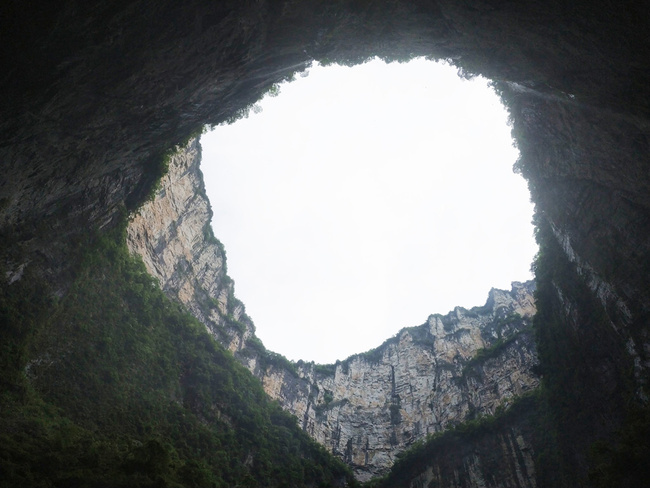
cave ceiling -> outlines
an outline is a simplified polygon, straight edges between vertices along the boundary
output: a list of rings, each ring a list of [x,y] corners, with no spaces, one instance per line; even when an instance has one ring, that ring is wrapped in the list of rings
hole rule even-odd
[[[650,69],[649,12],[643,2],[481,1],[245,1],[119,1],[107,2],[64,1],[46,8],[38,2],[7,2],[1,8],[4,19],[10,19],[0,34],[4,64],[0,110],[2,180],[0,184],[0,223],[5,241],[5,261],[41,260],[52,280],[61,270],[67,242],[84,229],[111,227],[125,208],[132,209],[151,189],[162,155],[208,124],[221,123],[257,99],[272,85],[315,60],[354,64],[376,55],[390,61],[419,56],[450,60],[465,74],[481,74],[495,81],[510,104],[514,133],[522,155],[522,168],[540,215],[548,220],[576,264],[604,290],[624,323],[647,317],[650,287],[648,282],[650,179],[648,167]]]

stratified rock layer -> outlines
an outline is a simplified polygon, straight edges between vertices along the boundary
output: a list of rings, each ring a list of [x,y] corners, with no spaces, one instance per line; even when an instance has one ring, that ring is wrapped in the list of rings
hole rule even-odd
[[[531,284],[514,283],[511,291],[491,290],[486,305],[469,310],[458,308],[445,316],[431,315],[425,324],[405,329],[373,351],[353,356],[334,365],[292,364],[265,350],[254,334],[254,328],[243,307],[234,297],[232,283],[226,274],[224,250],[212,235],[209,224],[211,213],[199,167],[201,153],[198,140],[194,139],[170,159],[169,169],[155,198],[144,205],[132,219],[128,229],[128,243],[132,251],[141,255],[150,273],[156,277],[165,291],[183,304],[204,323],[217,339],[240,359],[262,382],[267,393],[296,416],[310,435],[353,466],[359,479],[364,480],[382,473],[392,465],[396,455],[415,441],[476,416],[493,414],[497,408],[507,406],[512,399],[537,387],[538,379],[530,370],[537,360],[530,329],[535,310]]]

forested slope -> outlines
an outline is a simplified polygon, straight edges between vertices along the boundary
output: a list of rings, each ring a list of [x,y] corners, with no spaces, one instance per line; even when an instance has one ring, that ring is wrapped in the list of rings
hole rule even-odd
[[[78,260],[70,288],[60,302],[49,298],[51,292],[26,275],[3,289],[0,306],[3,372],[0,401],[0,486],[131,486],[338,486],[353,481],[348,470],[298,428],[294,418],[268,399],[259,382],[208,334],[203,325],[165,297],[141,263],[127,253],[123,231],[92,238],[77,247]]]

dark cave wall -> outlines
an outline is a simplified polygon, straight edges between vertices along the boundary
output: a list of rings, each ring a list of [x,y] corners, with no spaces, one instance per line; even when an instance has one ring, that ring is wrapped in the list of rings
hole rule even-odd
[[[354,63],[376,54],[391,60],[418,55],[450,59],[466,73],[480,73],[495,80],[512,113],[513,127],[522,156],[519,167],[529,183],[540,223],[548,229],[543,239],[557,243],[568,260],[561,265],[569,271],[548,279],[548,307],[559,326],[548,333],[547,344],[564,343],[582,359],[564,364],[568,369],[582,361],[579,378],[557,382],[567,388],[584,387],[589,403],[576,400],[574,414],[597,403],[602,418],[580,418],[584,441],[567,448],[585,478],[589,442],[612,433],[623,421],[629,404],[644,405],[648,364],[648,309],[650,302],[650,175],[648,157],[650,146],[650,41],[647,36],[650,12],[644,2],[478,1],[247,1],[139,1],[85,2],[69,0],[49,9],[36,2],[6,1],[1,7],[0,47],[5,66],[0,82],[0,167],[0,233],[3,263],[8,280],[18,277],[25,263],[64,291],[70,265],[66,258],[75,242],[92,227],[108,228],[146,197],[160,172],[164,154],[209,123],[221,123],[255,100],[270,86],[314,59]],[[577,279],[586,295],[567,285],[569,275]],[[597,323],[590,318],[593,307],[603,307]],[[559,419],[560,429],[572,421]],[[549,370],[547,382],[555,381]]]
[[[604,127],[619,112],[636,150],[648,146],[644,114],[648,113],[646,60],[650,53],[641,27],[647,24],[647,11],[633,2],[611,6],[606,2],[566,5],[562,2],[368,2],[364,0],[332,2],[307,1],[225,2],[121,1],[98,3],[69,1],[47,11],[39,3],[7,2],[2,8],[3,18],[11,20],[0,36],[7,75],[0,81],[3,92],[1,129],[5,140],[1,154],[7,177],[1,190],[3,222],[21,227],[28,221],[50,214],[57,220],[102,220],[90,212],[96,201],[109,210],[125,200],[133,205],[146,190],[151,178],[124,172],[127,167],[150,168],[153,173],[160,157],[175,144],[185,140],[205,123],[219,123],[256,98],[271,84],[314,58],[358,62],[376,53],[393,60],[419,55],[451,59],[463,68],[499,80],[517,81],[530,90],[523,95],[535,106],[540,94],[552,100],[574,94],[574,104],[561,103],[567,113],[551,120],[558,131],[587,106],[597,110],[584,124],[600,127],[579,144],[584,146],[604,139],[619,143],[617,130],[610,134]],[[648,194],[647,174],[637,165],[626,170],[627,182],[613,167],[614,179],[639,197]],[[604,169],[590,161],[595,148],[583,153],[588,165]],[[79,182],[104,176],[94,187]],[[607,148],[600,154],[611,160],[611,151]],[[564,168],[560,175],[572,174]]]
[[[259,95],[249,82],[252,60],[259,61],[264,39],[264,3],[247,5],[242,2],[79,2],[70,1],[44,12],[37,2],[30,6],[18,1],[3,4],[3,18],[15,20],[0,35],[8,75],[2,79],[3,93],[1,127],[4,143],[0,150],[4,177],[0,189],[2,227],[9,240],[21,242],[33,260],[45,252],[45,265],[56,276],[66,249],[51,249],[50,242],[75,234],[88,224],[102,227],[115,221],[121,206],[135,207],[147,194],[158,175],[164,154],[211,119],[221,120]]]

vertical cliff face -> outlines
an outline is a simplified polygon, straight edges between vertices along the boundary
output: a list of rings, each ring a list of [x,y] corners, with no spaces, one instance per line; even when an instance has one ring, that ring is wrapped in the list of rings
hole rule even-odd
[[[554,484],[546,484],[538,471],[539,448],[537,423],[541,412],[536,395],[532,394],[519,399],[507,412],[479,421],[473,421],[434,437],[425,444],[418,444],[398,460],[388,475],[374,482],[373,488],[480,488],[489,487],[512,488],[534,488],[542,486],[558,486]]]
[[[469,310],[458,308],[446,315],[431,315],[425,324],[405,329],[374,350],[356,355],[332,365],[317,365],[301,362],[293,364],[266,350],[255,336],[253,324],[244,312],[243,305],[234,298],[232,282],[226,274],[224,249],[212,235],[210,227],[211,210],[205,194],[200,168],[200,144],[195,139],[169,159],[169,169],[154,199],[146,203],[132,219],[128,228],[128,244],[132,251],[142,256],[147,268],[170,296],[184,304],[212,333],[261,380],[267,393],[298,418],[304,430],[355,468],[357,477],[362,480],[384,473],[393,463],[396,455],[415,441],[477,416],[490,415],[522,394],[536,388],[539,379],[530,370],[536,362],[536,353],[531,331],[531,318],[535,312],[532,284],[513,283],[512,291],[491,290],[486,305]]]
[[[395,460],[396,455],[418,440],[478,416],[494,414],[499,407],[506,407],[516,397],[537,387],[538,379],[530,370],[536,362],[535,346],[530,333],[531,290],[520,284],[516,284],[512,293],[493,289],[485,307],[468,311],[458,308],[446,316],[432,315],[425,325],[405,329],[376,349],[347,359],[336,364],[327,373],[324,367],[316,366],[302,372],[311,385],[311,393],[304,416],[303,426],[316,439],[353,466],[357,477],[362,480],[385,473]],[[281,392],[281,403],[295,405],[296,395],[283,385],[272,389]],[[267,370],[264,380],[265,386],[282,380],[287,373]],[[529,312],[522,317],[518,312]]]
[[[131,251],[141,256],[149,272],[158,279],[163,290],[169,295],[185,305],[191,313],[205,324],[214,336],[233,353],[240,352],[254,332],[252,322],[245,316],[243,305],[234,298],[232,282],[226,273],[225,254],[223,247],[213,236],[210,221],[212,213],[204,188],[202,176],[199,167],[201,152],[198,138],[193,138],[188,145],[171,156],[168,163],[168,173],[163,177],[159,189],[154,198],[143,205],[131,218],[127,231],[127,243]]]
[[[410,483],[403,485],[412,488],[424,488],[432,486],[443,488],[476,488],[490,486],[497,486],[505,488],[537,488],[534,455],[534,451],[528,439],[529,430],[524,430],[518,425],[514,425],[497,432],[492,432],[466,444],[450,442],[446,445],[446,452],[437,452],[433,462],[421,473],[413,477]],[[498,484],[493,483],[498,479]]]

